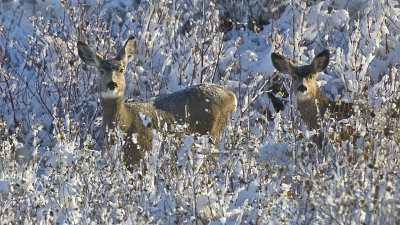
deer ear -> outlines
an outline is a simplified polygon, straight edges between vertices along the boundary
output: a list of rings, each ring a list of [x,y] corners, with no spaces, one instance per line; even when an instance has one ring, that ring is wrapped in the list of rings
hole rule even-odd
[[[296,67],[293,62],[281,55],[276,53],[272,53],[271,55],[271,59],[274,67],[280,72],[282,73],[291,75]]]
[[[127,40],[127,41],[124,47],[120,51],[117,56],[118,59],[123,60],[127,63],[134,59],[135,54],[136,56],[136,51],[137,47],[136,38],[133,36]]]
[[[315,57],[311,64],[311,66],[313,70],[314,73],[320,72],[324,71],[327,67],[329,63],[330,59],[330,54],[328,50],[324,50]]]
[[[85,43],[79,40],[77,45],[78,47],[78,54],[83,61],[90,66],[99,67],[103,59],[97,52],[93,50],[90,46]]]

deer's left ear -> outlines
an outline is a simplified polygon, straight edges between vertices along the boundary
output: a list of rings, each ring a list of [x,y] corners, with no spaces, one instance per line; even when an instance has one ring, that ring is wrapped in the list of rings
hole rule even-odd
[[[132,58],[136,55],[136,51],[137,47],[136,38],[133,36],[132,35],[127,41],[123,49],[121,49],[117,56],[117,58],[122,60],[126,62],[127,63],[134,59]]]
[[[77,45],[78,47],[78,53],[80,57],[86,64],[91,65],[89,66],[99,67],[101,63],[103,60],[103,58],[87,44],[81,41],[78,41]]]
[[[292,61],[281,55],[276,53],[272,53],[271,56],[271,60],[274,67],[280,72],[286,74],[292,75],[296,67]]]
[[[330,59],[330,54],[328,50],[324,50],[316,56],[314,60],[312,61],[311,66],[313,70],[314,73],[320,72],[324,71],[327,67],[329,63]]]

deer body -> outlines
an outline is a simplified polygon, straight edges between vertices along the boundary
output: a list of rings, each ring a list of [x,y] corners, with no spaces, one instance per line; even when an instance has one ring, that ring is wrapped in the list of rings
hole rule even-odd
[[[125,154],[125,161],[127,165],[132,165],[138,163],[140,159],[144,156],[145,152],[151,149],[153,134],[150,129],[160,130],[160,126],[165,123],[170,124],[176,123],[181,124],[187,123],[189,132],[191,133],[210,134],[214,136],[218,139],[220,134],[228,123],[228,115],[233,113],[236,109],[237,105],[235,94],[219,85],[208,83],[195,85],[169,95],[157,98],[153,101],[143,102],[124,102],[123,98],[126,86],[124,74],[125,74],[126,65],[133,59],[136,52],[136,39],[132,36],[126,43],[115,59],[105,60],[89,46],[82,42],[78,42],[78,52],[80,57],[86,64],[96,67],[100,74],[100,89],[103,111],[103,127],[104,131],[118,127],[127,134],[123,150]],[[152,119],[148,124],[144,124],[142,118],[144,116]],[[137,140],[132,139],[133,134]]]
[[[325,96],[317,84],[317,78],[320,72],[325,70],[329,63],[329,50],[324,50],[316,56],[310,65],[297,66],[290,60],[276,53],[271,53],[271,59],[274,66],[281,73],[289,74],[292,78],[293,82],[292,81],[291,93],[296,95],[297,107],[300,112],[302,118],[309,129],[314,129],[318,128],[318,114],[323,115],[329,107],[333,112],[337,113],[337,116],[345,118],[350,116],[351,105],[348,102],[341,105],[338,105],[334,102],[329,101]]]

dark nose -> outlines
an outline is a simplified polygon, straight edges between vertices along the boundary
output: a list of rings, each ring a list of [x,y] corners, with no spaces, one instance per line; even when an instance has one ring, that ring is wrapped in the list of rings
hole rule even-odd
[[[300,92],[304,92],[308,90],[307,89],[304,85],[300,85],[298,88],[298,89]]]
[[[109,90],[113,90],[117,87],[117,83],[113,82],[109,82],[107,85],[107,87]]]

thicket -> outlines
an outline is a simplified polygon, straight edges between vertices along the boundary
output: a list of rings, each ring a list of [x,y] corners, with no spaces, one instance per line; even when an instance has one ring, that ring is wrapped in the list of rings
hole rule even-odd
[[[51,7],[41,16],[31,17],[32,32],[22,36],[15,28],[16,18],[5,19],[0,27],[0,221],[4,223],[113,223],[130,222],[136,224],[205,224],[212,222],[247,224],[298,224],[302,223],[335,224],[399,224],[400,181],[399,176],[400,141],[399,98],[399,38],[400,10],[398,2],[385,0],[353,1],[360,7],[344,9],[335,6],[334,1],[279,1],[274,6],[265,1],[165,1],[106,2],[62,0],[50,2]],[[105,147],[101,129],[101,106],[98,92],[98,78],[94,69],[85,66],[78,58],[76,44],[79,39],[87,42],[106,58],[114,55],[130,35],[136,35],[138,42],[138,53],[126,72],[127,90],[125,95],[136,101],[150,100],[193,84],[204,82],[218,83],[233,91],[238,99],[239,106],[224,134],[220,146],[211,145],[207,136],[189,135],[178,132],[155,132],[152,151],[144,158],[142,166],[131,172],[125,169],[120,151],[124,135],[117,131],[113,134],[118,140],[114,145]],[[320,118],[322,130],[308,131],[296,110],[295,97],[289,94],[290,77],[274,72],[268,55],[274,51],[284,54],[298,63],[307,63],[323,48],[331,51],[331,62],[326,73],[318,80],[330,100],[353,102],[354,116],[341,122],[330,116]],[[324,136],[323,148],[318,148],[311,137],[317,133]],[[14,2],[11,7],[23,7]]]

